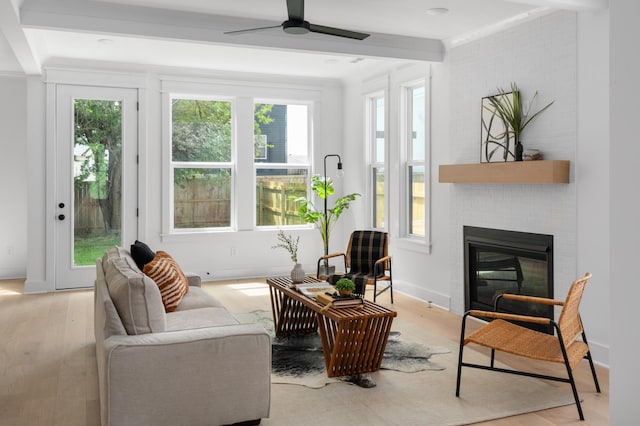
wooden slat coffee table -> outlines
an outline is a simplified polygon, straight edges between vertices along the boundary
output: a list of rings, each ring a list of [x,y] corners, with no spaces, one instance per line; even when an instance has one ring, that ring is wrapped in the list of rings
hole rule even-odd
[[[355,375],[379,370],[387,343],[393,319],[397,313],[367,300],[359,307],[328,308],[293,289],[291,277],[273,277],[265,280],[270,287],[272,310],[276,336],[290,336],[319,332],[322,341],[325,364],[328,377]],[[323,282],[311,277],[306,277],[304,283]]]

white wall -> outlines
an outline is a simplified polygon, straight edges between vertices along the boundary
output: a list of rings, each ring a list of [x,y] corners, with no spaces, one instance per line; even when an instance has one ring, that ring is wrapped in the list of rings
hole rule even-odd
[[[640,256],[640,227],[638,217],[638,208],[640,197],[640,174],[638,164],[640,156],[640,145],[638,141],[638,127],[640,88],[640,59],[637,54],[637,42],[640,37],[640,3],[636,0],[610,0],[610,59],[609,63],[610,79],[610,132],[609,161],[611,169],[610,178],[610,252],[611,272],[610,283],[611,305],[611,338],[610,417],[611,425],[627,425],[636,424],[640,415],[638,396],[640,392],[640,372],[636,350],[638,300],[640,300],[640,287],[638,283],[638,260]]]
[[[460,314],[464,309],[462,225],[471,225],[554,235],[556,297],[564,297],[572,280],[588,271],[594,274],[583,302],[583,315],[596,361],[608,365],[609,260],[603,255],[608,248],[607,228],[608,210],[606,205],[609,171],[607,163],[608,129],[608,90],[606,66],[608,27],[607,13],[586,13],[557,12],[451,49],[443,64],[432,64],[431,209],[431,253],[413,249],[392,232],[392,249],[395,287],[416,297],[433,302]],[[534,110],[553,100],[555,104],[538,117],[524,133],[524,146],[543,150],[546,159],[566,159],[571,161],[571,183],[567,185],[456,185],[438,183],[438,164],[480,162],[480,122],[481,98],[495,93],[498,86],[508,88],[512,81],[518,84],[527,103],[535,91],[539,92]],[[348,83],[345,92],[345,111],[362,110],[362,86],[373,77],[361,76]],[[346,139],[364,139],[361,118],[345,122]],[[397,223],[398,207],[391,205],[389,223]],[[385,70],[391,82],[399,70]],[[359,213],[363,224],[367,224],[366,211]],[[368,176],[363,169],[362,185]]]
[[[595,359],[605,365],[609,365],[609,260],[605,254],[609,249],[607,224],[609,219],[608,194],[608,89],[606,63],[608,51],[608,14],[604,12],[557,12],[454,49],[450,52],[451,72],[451,163],[479,162],[478,154],[480,98],[495,93],[495,86],[507,88],[512,80],[517,83],[526,101],[538,90],[537,108],[553,100],[554,104],[532,122],[523,137],[524,146],[541,149],[546,159],[567,159],[571,161],[571,183],[567,185],[451,185],[451,295],[453,312],[462,312],[464,304],[462,226],[467,225],[523,231],[554,235],[554,269],[555,297],[563,299],[572,280],[588,271],[594,275],[584,296],[582,307],[583,318]]]
[[[611,310],[609,290],[610,284],[610,263],[607,255],[610,251],[609,230],[610,215],[609,194],[610,171],[609,158],[609,74],[607,59],[609,55],[609,15],[607,10],[598,12],[583,12],[578,15],[578,89],[577,93],[578,107],[578,132],[575,171],[575,179],[577,191],[577,273],[590,271],[593,275],[582,302],[583,318],[594,357],[601,363],[609,365],[610,329],[609,317]]]
[[[561,297],[574,277],[589,270],[595,274],[584,301],[584,317],[597,360],[607,364],[609,327],[605,317],[609,309],[608,286],[609,262],[602,258],[607,232],[604,228],[609,213],[605,203],[594,206],[593,199],[606,198],[608,168],[601,166],[606,157],[599,148],[608,146],[606,115],[606,57],[607,15],[562,13],[550,15],[451,50],[442,64],[371,70],[371,74],[355,76],[342,87],[333,81],[279,79],[278,84],[304,85],[322,92],[317,145],[314,154],[315,173],[321,173],[324,154],[342,154],[346,177],[338,183],[338,193],[364,192],[369,171],[363,168],[363,97],[370,82],[381,78],[394,83],[409,75],[431,77],[431,233],[430,248],[402,241],[393,225],[392,244],[395,289],[459,312],[463,309],[461,228],[464,224],[549,233],[556,235],[556,294]],[[162,161],[160,111],[160,86],[158,76],[148,75],[143,97],[145,141],[141,141],[141,198],[145,212],[138,235],[156,249],[164,249],[176,257],[186,269],[202,274],[207,279],[259,276],[286,272],[291,268],[285,252],[270,249],[275,240],[275,231],[247,231],[206,235],[190,238],[163,238],[159,211],[162,207]],[[536,120],[525,135],[524,144],[542,149],[547,158],[568,159],[572,162],[572,183],[568,185],[455,185],[438,183],[438,164],[479,162],[480,97],[495,93],[496,86],[506,86],[516,80],[526,98],[539,89],[538,107],[553,99],[556,103]],[[50,221],[44,215],[44,144],[44,84],[30,79],[29,150],[29,238],[28,291],[53,291],[52,272],[45,269],[45,233]],[[350,230],[368,226],[366,199],[358,199],[341,219],[332,237],[331,251],[343,250]],[[318,231],[311,229],[293,232],[302,236],[301,257],[306,271],[312,271],[322,247]],[[388,222],[398,224],[399,203],[390,205]],[[252,82],[274,83],[273,77],[234,76]],[[510,213],[496,220],[496,208]],[[390,167],[398,173],[399,165]]]
[[[0,278],[21,278],[26,276],[27,250],[27,170],[25,166],[27,162],[27,122],[27,86],[25,77],[6,75],[0,75],[0,153],[0,199],[2,203],[0,210]]]
[[[509,90],[511,82],[516,82],[527,104],[537,90],[539,94],[533,107],[534,111],[552,101],[553,105],[526,128],[522,140],[524,147],[540,149],[546,159],[569,159],[575,169],[577,128],[576,123],[576,14],[566,12],[549,15],[453,49],[450,53],[451,69],[451,131],[450,146],[452,163],[476,163],[480,161],[480,124],[481,98],[497,93],[496,86]],[[455,242],[452,247],[451,272],[452,311],[460,313],[464,310],[464,261],[462,227],[466,225],[554,235],[554,273],[555,295],[561,297],[565,295],[571,282],[576,276],[576,185],[573,177],[569,185],[504,185],[450,184],[451,239]]]
[[[151,213],[161,211],[163,200],[167,195],[167,190],[161,186],[163,169],[161,121],[161,93],[152,87],[147,93],[148,136],[145,149],[145,210],[143,227],[140,231],[140,238],[145,240],[152,248],[165,250],[180,262],[183,269],[198,273],[206,280],[213,280],[248,277],[259,277],[288,273],[293,266],[287,253],[282,249],[274,250],[270,248],[276,244],[276,230],[254,230],[250,227],[234,232],[216,232],[208,234],[174,236],[162,235],[162,215]],[[342,89],[337,81],[306,79],[276,79],[272,77],[246,75],[241,77],[226,76],[212,79],[198,79],[201,83],[213,82],[224,85],[225,78],[232,85],[239,87],[263,87],[276,96],[294,89],[308,92],[319,98],[314,126],[315,141],[314,164],[313,174],[322,174],[324,155],[331,153],[342,154]],[[285,232],[300,236],[299,260],[306,272],[315,272],[318,257],[322,255],[322,243],[319,231],[313,228]],[[340,250],[341,233],[339,225],[331,235],[330,243],[331,249]],[[254,193],[240,194],[238,205],[244,204],[248,209],[252,209]],[[333,161],[327,163],[327,174],[334,174],[337,162]],[[252,179],[251,172],[245,169],[238,178]],[[348,210],[340,220],[339,224],[347,220],[350,214]],[[341,182],[336,182],[336,189],[340,195],[342,189]],[[238,213],[253,218],[251,210]],[[168,79],[183,78],[189,82],[189,77],[176,77],[172,75]]]
[[[92,69],[88,64],[86,69],[49,69],[44,77],[46,85],[82,83],[88,85],[123,87],[137,87],[140,91],[140,135],[139,146],[140,164],[139,183],[140,213],[138,237],[155,250],[165,250],[179,262],[184,270],[200,274],[205,280],[256,277],[288,273],[293,266],[286,251],[271,249],[276,243],[277,230],[264,230],[242,229],[236,232],[218,232],[181,235],[168,235],[163,228],[162,213],[168,190],[162,187],[163,171],[168,165],[163,155],[162,112],[162,81],[175,81],[204,87],[208,85],[235,88],[245,96],[250,87],[262,88],[260,98],[277,99],[285,93],[307,93],[316,99],[316,113],[314,125],[315,149],[313,153],[314,174],[322,174],[322,159],[326,153],[342,154],[342,86],[335,80],[273,77],[254,74],[203,73],[193,70],[129,71],[114,64],[111,71]],[[53,262],[55,244],[47,241],[46,235],[54,235],[55,220],[44,213],[46,209],[30,209],[30,229],[44,228],[44,232],[30,233],[29,244],[34,250],[34,256],[29,266],[25,292],[53,291],[56,287]],[[34,116],[29,141],[31,153],[46,153],[45,121],[37,105],[45,105],[47,101],[44,81],[32,81],[30,102],[34,107]],[[289,233],[300,236],[299,259],[307,272],[315,271],[318,257],[322,255],[322,245],[319,230],[308,226],[304,226]],[[47,189],[53,192],[54,186],[43,184],[47,169],[55,166],[50,160],[45,167],[31,167],[30,172],[30,206],[44,206],[48,197]],[[332,233],[331,250],[344,250],[340,225]],[[238,205],[252,205],[253,193],[239,194]],[[238,180],[252,180],[251,170],[239,170]],[[350,212],[346,211],[340,222],[349,221]],[[337,181],[336,190],[342,194],[342,183]],[[251,212],[239,212],[246,217],[252,217]],[[44,260],[37,257],[42,252]]]
[[[410,64],[395,68],[377,68],[367,75],[356,75],[345,83],[344,109],[347,115],[345,119],[345,148],[349,164],[354,164],[358,169],[349,179],[351,189],[361,191],[369,191],[370,169],[366,168],[369,156],[365,133],[365,96],[375,92],[384,91],[389,109],[386,132],[388,139],[389,170],[387,175],[389,200],[385,217],[390,235],[390,252],[393,257],[393,267],[394,289],[434,303],[449,308],[448,269],[441,266],[449,260],[448,209],[448,190],[433,184],[437,177],[437,165],[448,161],[448,125],[433,125],[431,132],[431,150],[426,161],[431,165],[430,180],[431,189],[428,194],[432,204],[432,226],[430,243],[421,243],[402,238],[400,233],[401,211],[401,195],[399,191],[401,167],[400,109],[399,86],[419,79],[425,79],[432,110],[431,119],[433,123],[448,123],[448,66],[446,61],[441,64]],[[357,220],[350,229],[371,227],[370,208],[371,202],[368,198],[354,208],[354,216]]]

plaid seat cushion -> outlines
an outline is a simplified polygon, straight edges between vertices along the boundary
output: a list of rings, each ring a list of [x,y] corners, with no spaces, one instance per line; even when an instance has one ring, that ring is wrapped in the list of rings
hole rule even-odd
[[[384,275],[384,267],[380,264],[377,271],[374,270],[375,262],[384,257],[386,241],[388,237],[388,233],[377,231],[361,230],[352,232],[349,262],[350,267],[348,273],[341,275],[333,275],[328,278],[329,283],[335,284],[339,279],[344,277],[352,279],[356,286],[355,292],[359,294],[364,294],[364,286],[367,280]]]

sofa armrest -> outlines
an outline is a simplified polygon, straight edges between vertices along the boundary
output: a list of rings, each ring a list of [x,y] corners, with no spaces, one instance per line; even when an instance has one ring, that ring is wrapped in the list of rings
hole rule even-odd
[[[130,336],[113,336],[105,340],[104,347],[106,362],[105,379],[107,387],[105,397],[107,424],[228,424],[268,417],[270,405],[271,363],[271,338],[264,328],[256,324],[235,325]]]
[[[190,286],[201,287],[201,279],[200,275],[194,273],[186,272],[185,271],[185,275],[188,281],[188,285]]]

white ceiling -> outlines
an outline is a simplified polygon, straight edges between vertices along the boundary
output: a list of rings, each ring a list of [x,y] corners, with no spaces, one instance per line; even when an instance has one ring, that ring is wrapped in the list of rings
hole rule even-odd
[[[305,19],[315,24],[371,33],[363,42],[316,34],[288,35],[278,28],[249,34],[230,36],[223,32],[278,24],[287,19],[286,0],[17,0],[0,0],[0,71],[38,74],[42,65],[67,62],[92,61],[160,66],[342,78],[375,66],[380,63],[398,64],[416,60],[441,60],[446,48],[481,35],[560,8],[577,10],[607,7],[606,0],[305,0]],[[428,9],[445,7],[450,11],[443,15],[429,15]]]

